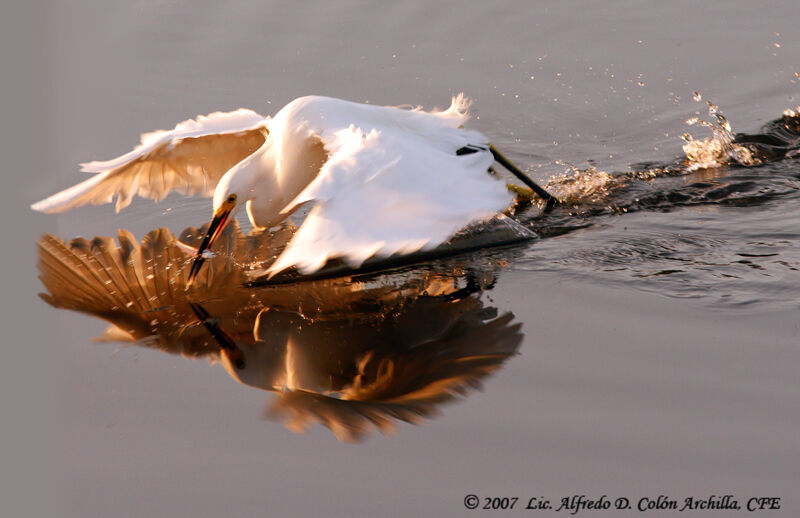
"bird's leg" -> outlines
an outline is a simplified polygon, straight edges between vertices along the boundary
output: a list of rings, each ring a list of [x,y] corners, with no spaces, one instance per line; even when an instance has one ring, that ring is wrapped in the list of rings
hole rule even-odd
[[[536,183],[526,174],[516,166],[494,147],[491,143],[489,148],[495,160],[502,165],[516,177],[543,199],[546,201],[545,210],[551,210],[556,204],[560,203],[560,201]]]

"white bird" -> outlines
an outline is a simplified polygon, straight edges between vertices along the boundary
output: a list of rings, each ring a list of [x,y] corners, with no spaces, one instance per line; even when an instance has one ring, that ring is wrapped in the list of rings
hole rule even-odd
[[[174,189],[185,194],[213,195],[213,219],[190,272],[190,284],[203,262],[204,253],[243,205],[254,227],[263,228],[277,225],[305,202],[314,204],[296,234],[267,272],[272,275],[293,266],[303,273],[311,273],[323,267],[328,259],[339,257],[355,268],[373,255],[385,256],[434,248],[466,225],[506,209],[513,199],[503,183],[487,174],[496,152],[480,132],[461,128],[468,118],[469,101],[460,93],[446,111],[428,111],[376,106],[317,96],[301,97],[288,104],[270,119],[245,108],[227,113],[218,112],[179,123],[173,130],[142,134],[140,146],[114,160],[84,163],[81,170],[97,174],[89,179],[32,205],[33,210],[56,213],[89,203],[109,203],[115,196],[117,211],[129,205],[134,194],[159,200]]]

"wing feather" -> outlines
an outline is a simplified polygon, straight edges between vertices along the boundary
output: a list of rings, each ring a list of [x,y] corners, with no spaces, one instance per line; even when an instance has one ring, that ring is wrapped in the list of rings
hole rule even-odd
[[[246,108],[226,113],[218,112],[179,123],[172,131],[161,130],[141,135],[141,144],[131,151],[112,160],[82,163],[82,172],[96,173],[91,178],[32,205],[32,209],[44,212],[62,212],[81,205],[109,203],[116,197],[116,211],[128,206],[135,195],[154,199],[158,201],[174,190],[186,195],[198,195],[211,196],[218,181],[230,168],[253,153],[264,143],[267,134],[265,117]]]
[[[444,128],[445,138],[455,142],[450,146],[441,146],[442,139],[432,139],[430,135],[383,127],[364,132],[360,127],[353,126],[320,135],[330,156],[318,175],[289,206],[313,200],[314,206],[287,248],[268,271],[272,275],[293,266],[303,273],[310,273],[322,267],[328,259],[339,257],[355,268],[373,255],[386,256],[433,248],[473,221],[489,217],[508,207],[513,198],[503,184],[486,173],[493,160],[489,151],[457,156],[455,152],[458,139],[452,139],[450,133],[463,131],[453,127]],[[476,132],[465,132],[471,137],[482,136]]]

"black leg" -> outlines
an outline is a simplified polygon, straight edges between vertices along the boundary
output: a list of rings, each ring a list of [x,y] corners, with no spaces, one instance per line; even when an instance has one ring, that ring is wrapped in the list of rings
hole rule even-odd
[[[490,144],[489,148],[494,157],[495,160],[502,165],[527,186],[533,190],[536,194],[546,201],[545,209],[548,210],[557,204],[560,203],[558,199],[549,193],[535,182],[527,175],[511,162],[491,144]]]

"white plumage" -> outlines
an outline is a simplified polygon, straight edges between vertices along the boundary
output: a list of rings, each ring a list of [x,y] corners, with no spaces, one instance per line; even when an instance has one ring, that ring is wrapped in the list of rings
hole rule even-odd
[[[304,203],[314,204],[299,230],[269,271],[273,274],[295,265],[303,274],[319,270],[329,258],[341,257],[354,267],[373,255],[408,253],[437,246],[466,225],[505,209],[513,199],[503,183],[486,173],[493,160],[486,137],[477,131],[460,128],[468,120],[468,100],[459,94],[447,110],[429,112],[361,104],[312,95],[291,102],[270,119],[244,108],[228,113],[219,112],[180,123],[172,130],[143,134],[141,145],[112,161],[83,163],[83,170],[97,175],[31,206],[43,212],[59,212],[88,203],[106,203],[117,197],[117,211],[128,205],[134,194],[159,200],[174,189],[186,194],[213,195],[214,221],[222,228],[243,204],[256,228],[276,225]],[[478,151],[457,156],[456,151],[467,146]],[[219,232],[210,231],[206,243],[209,247]]]

